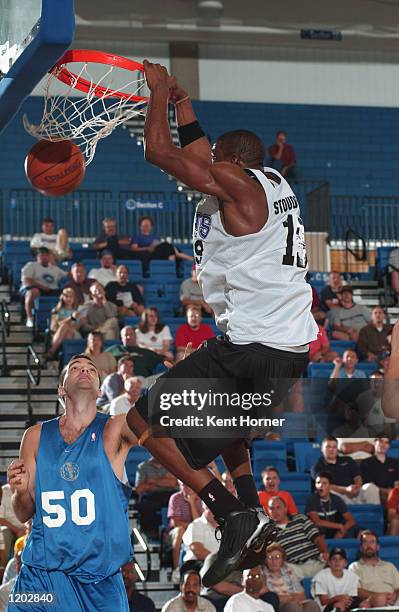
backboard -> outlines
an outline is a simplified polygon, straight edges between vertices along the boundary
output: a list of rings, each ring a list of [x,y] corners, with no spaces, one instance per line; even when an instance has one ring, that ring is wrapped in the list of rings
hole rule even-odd
[[[71,44],[73,39],[75,23],[74,10],[74,0],[0,0],[0,132],[7,125],[19,108],[22,103],[41,79]]]

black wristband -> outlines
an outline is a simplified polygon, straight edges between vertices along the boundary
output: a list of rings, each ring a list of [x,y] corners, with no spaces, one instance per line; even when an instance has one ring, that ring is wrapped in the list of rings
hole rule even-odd
[[[193,122],[183,126],[179,126],[177,129],[179,137],[181,147],[184,147],[197,140],[205,135],[198,121]]]

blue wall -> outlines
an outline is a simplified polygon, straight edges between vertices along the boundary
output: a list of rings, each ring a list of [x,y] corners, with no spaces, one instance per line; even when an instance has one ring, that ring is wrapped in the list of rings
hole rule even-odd
[[[276,129],[287,129],[290,141],[296,148],[302,179],[326,179],[330,181],[333,195],[397,195],[397,160],[399,156],[399,141],[397,137],[399,122],[399,109],[303,105],[292,105],[209,102],[197,102],[195,106],[204,129],[213,139],[223,131],[239,128],[251,129],[259,133],[267,145],[273,142]],[[87,189],[130,190],[175,191],[175,183],[169,181],[165,175],[143,160],[143,151],[129,135],[128,131],[119,128],[107,139],[100,141],[94,161],[88,168],[82,188]],[[29,187],[24,175],[23,164],[26,153],[35,141],[22,129],[22,112],[27,112],[31,121],[39,118],[42,105],[41,98],[30,98],[24,105],[22,111],[1,135],[0,160],[0,185],[2,189]]]

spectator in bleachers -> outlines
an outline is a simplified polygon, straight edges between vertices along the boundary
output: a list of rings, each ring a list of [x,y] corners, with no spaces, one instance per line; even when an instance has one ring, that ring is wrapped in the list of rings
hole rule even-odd
[[[130,561],[122,566],[122,574],[130,610],[136,612],[155,612],[156,608],[154,602],[147,596],[136,591],[136,584],[139,579],[135,565],[132,561]]]
[[[323,535],[327,538],[337,538],[354,537],[350,532],[356,524],[353,515],[349,512],[345,502],[337,495],[331,493],[331,476],[329,472],[321,472],[317,474],[315,484],[316,492],[310,495],[307,500],[305,512]]]
[[[82,337],[79,330],[83,323],[82,315],[79,311],[79,305],[73,288],[64,288],[60,296],[58,304],[52,309],[51,314],[50,330],[52,334],[51,347],[44,355],[46,360],[52,360],[56,358],[56,355],[63,341],[69,339],[79,339]]]
[[[369,377],[369,383],[370,387],[359,395],[356,402],[356,408],[363,417],[365,423],[368,428],[370,435],[375,435],[382,432],[386,434],[388,438],[393,438],[396,431],[396,419],[385,416],[382,410],[382,399],[384,375],[376,369]]]
[[[371,322],[360,329],[357,347],[358,355],[361,360],[374,361],[377,359],[378,354],[388,347],[387,339],[392,331],[392,325],[386,324],[386,317],[384,309],[380,306],[375,306],[372,310],[372,318]]]
[[[25,534],[25,526],[17,517],[14,511],[12,503],[12,492],[9,484],[4,484],[2,487],[2,492],[0,506],[0,530],[4,544],[4,559],[6,562],[9,558],[15,542],[19,537]]]
[[[262,567],[258,566],[251,569],[244,570],[242,582],[244,589],[240,592],[233,595],[229,598],[224,608],[224,612],[275,612],[272,604],[264,602],[261,596],[264,591],[266,586],[264,573]]]
[[[267,547],[265,563],[265,572],[266,584],[269,590],[279,596],[280,603],[279,612],[320,612],[317,603],[308,599],[302,585],[293,570],[287,562],[287,557],[283,546],[277,543],[273,543]]]
[[[388,522],[387,531],[387,535],[398,536],[399,534],[399,485],[396,485],[389,493],[387,503],[387,518]]]
[[[395,294],[397,299],[399,299],[399,248],[391,250],[389,257],[389,264],[391,267],[391,287]]]
[[[102,383],[101,388],[101,395],[97,400],[97,406],[103,408],[107,405],[114,399],[118,397],[123,393],[125,381],[134,375],[134,361],[132,357],[128,355],[125,355],[118,360],[117,367],[117,371],[107,376]]]
[[[337,379],[366,379],[367,377],[364,371],[356,368],[358,361],[356,353],[354,350],[349,349],[344,352],[342,359],[340,357],[336,357],[333,361],[334,365],[334,368],[330,376],[330,380],[333,381]]]
[[[90,287],[95,281],[92,279],[87,278],[86,269],[83,263],[77,262],[72,265],[70,273],[72,279],[67,282],[65,286],[66,287],[74,289],[79,305],[82,305],[90,301]]]
[[[55,232],[53,219],[49,218],[44,218],[41,227],[42,232],[33,234],[30,245],[34,254],[37,254],[37,249],[44,247],[48,248],[50,252],[50,260],[53,265],[55,265],[57,261],[61,261],[71,258],[72,253],[68,245],[68,234],[66,229],[60,229],[56,234]]]
[[[379,434],[374,441],[374,455],[367,459],[361,461],[360,466],[362,478],[365,483],[371,482],[378,486],[380,495],[381,503],[385,506],[389,495],[393,488],[399,485],[399,459],[387,455],[390,447],[390,438],[383,434]]]
[[[322,309],[326,312],[335,308],[338,308],[340,305],[338,294],[342,289],[342,280],[339,272],[335,271],[331,271],[329,274],[328,281],[327,285],[321,290],[320,299],[320,304]]]
[[[202,290],[198,283],[195,264],[192,264],[191,277],[186,279],[181,283],[180,290],[180,299],[184,312],[192,304],[200,306],[202,311],[203,316],[212,316],[212,310],[204,300]]]
[[[169,520],[169,535],[172,545],[172,552],[173,570],[171,580],[173,584],[178,584],[180,579],[179,560],[183,536],[188,526],[191,522],[202,514],[202,503],[199,497],[186,485],[182,482],[178,480],[179,491],[171,495],[169,499],[167,516]]]
[[[151,350],[173,362],[174,357],[170,348],[173,339],[170,330],[168,326],[160,322],[158,309],[154,307],[149,307],[144,310],[141,316],[141,320],[136,331],[136,340],[139,347]]]
[[[120,319],[129,316],[137,316],[142,314],[144,310],[144,302],[142,294],[137,284],[129,281],[129,275],[128,268],[124,265],[119,265],[116,269],[116,280],[107,283],[106,288],[107,299],[118,307],[118,314]]]
[[[338,358],[338,352],[330,350],[330,344],[326,329],[317,319],[315,319],[319,329],[318,334],[316,340],[310,342],[309,347],[309,361],[315,363],[329,363],[334,361],[334,359]]]
[[[269,154],[269,160],[268,165],[277,170],[286,178],[288,182],[297,180],[296,163],[296,154],[293,146],[287,143],[287,132],[281,130],[276,133],[276,142],[268,148]]]
[[[123,393],[111,401],[109,412],[110,416],[121,414],[127,414],[129,410],[135,403],[141,395],[142,387],[142,382],[139,377],[135,376],[126,379],[124,383],[124,393]]]
[[[16,572],[15,576],[6,582],[3,582],[0,587],[0,611],[4,612],[8,609],[8,605],[10,602],[10,594],[13,589],[22,565],[21,558],[21,552],[16,553],[14,558],[15,562],[15,566]]]
[[[205,597],[213,603],[218,612],[223,612],[226,604],[230,597],[238,593],[243,592],[243,576],[242,571],[236,570],[229,574],[223,581],[208,588],[203,588],[202,593]],[[275,612],[279,611],[279,598],[277,594],[269,590],[265,582],[260,594],[260,599],[264,602],[271,605]],[[200,572],[202,577],[216,559],[217,553],[211,553],[205,559]],[[265,571],[262,566],[262,571]]]
[[[211,553],[216,553],[219,549],[220,543],[215,536],[215,530],[218,526],[218,523],[210,510],[202,503],[202,512],[200,516],[192,521],[187,527],[182,539],[186,550],[184,557],[184,562],[193,559],[202,561]]]
[[[130,241],[128,237],[118,236],[117,232],[116,221],[112,218],[103,218],[102,224],[103,228],[103,233],[96,237],[92,247],[99,253],[105,249],[112,253],[114,260],[121,259],[129,256],[129,249]]]
[[[161,612],[216,612],[215,608],[212,603],[205,598],[200,596],[201,580],[199,573],[194,570],[187,570],[182,576],[180,582],[180,594],[165,603]]]
[[[368,307],[358,304],[353,301],[353,289],[349,286],[344,286],[338,291],[339,302],[339,306],[328,311],[327,317],[333,327],[332,338],[339,340],[349,340],[357,343],[360,329],[369,323],[371,319],[371,312]]]
[[[328,548],[323,535],[319,531],[308,517],[302,514],[297,514],[293,517],[289,519],[287,505],[283,499],[279,497],[275,497],[269,500],[268,505],[269,514],[276,523],[279,530],[276,541],[279,544],[284,548],[288,562],[299,580],[301,580],[306,577],[312,577],[319,571],[324,568],[324,562],[328,557]]]
[[[94,282],[90,288],[90,293],[91,299],[85,312],[85,319],[82,326],[83,333],[88,333],[92,331],[100,331],[103,335],[104,339],[109,340],[116,340],[119,336],[119,328],[116,305],[107,301],[104,287],[98,282]]]
[[[176,357],[176,361],[180,361],[186,353],[189,354],[198,348],[204,341],[214,337],[215,335],[210,325],[202,322],[201,308],[193,305],[188,307],[186,312],[187,318],[187,323],[182,324],[177,328],[175,337]],[[187,345],[191,342],[191,348],[187,351]]]
[[[380,499],[378,487],[372,483],[363,484],[359,466],[352,458],[344,456],[338,456],[338,446],[336,438],[332,436],[328,436],[323,439],[321,448],[322,456],[311,468],[311,476],[314,481],[318,473],[327,472],[331,474],[331,491],[339,496],[348,504],[359,504],[363,503],[380,504]]]
[[[107,376],[117,370],[117,363],[115,358],[111,353],[104,351],[104,338],[102,333],[98,331],[93,331],[88,334],[87,339],[87,345],[84,353],[88,355],[96,367],[102,380]]]
[[[125,326],[120,333],[122,343],[110,347],[106,350],[110,352],[117,358],[126,355],[130,356],[134,358],[135,370],[136,375],[146,378],[152,375],[154,370],[158,364],[163,363],[164,357],[150,350],[137,346],[136,333],[132,326]]]
[[[269,500],[277,496],[283,499],[286,503],[289,515],[292,516],[299,513],[294,500],[288,491],[279,491],[280,481],[280,475],[278,470],[273,466],[267,466],[262,472],[262,480],[264,487],[264,491],[258,491],[259,501],[267,513],[268,511],[268,504]]]
[[[319,604],[323,612],[331,612],[335,610],[342,612],[356,608],[361,608],[368,607],[367,602],[363,602],[359,596],[359,579],[357,575],[346,568],[347,562],[347,556],[344,549],[337,547],[331,550],[329,554],[328,567],[314,576],[311,589],[312,595]]]
[[[148,537],[158,539],[158,531],[161,524],[161,518],[159,512],[161,508],[167,506],[170,498],[177,488],[177,479],[171,474],[153,457],[141,463],[137,466],[135,484],[135,490],[139,497],[137,506],[141,527]]]
[[[31,329],[34,325],[32,315],[32,311],[35,299],[40,296],[51,296],[58,295],[62,292],[59,287],[60,282],[67,276],[67,272],[61,270],[58,266],[50,264],[50,253],[48,247],[41,247],[37,249],[36,261],[29,262],[22,268],[21,275],[21,282],[20,295],[24,298],[24,302],[26,315],[26,326]]]
[[[107,250],[103,250],[101,253],[101,259],[100,257],[101,267],[99,268],[92,268],[88,274],[88,278],[94,279],[98,282],[104,287],[106,287],[108,283],[117,281],[116,271],[116,267],[114,264],[114,259],[111,251]]]
[[[143,254],[148,256],[148,259],[164,259],[175,260],[175,251],[173,245],[167,242],[160,242],[159,237],[154,232],[154,223],[151,217],[147,216],[142,216],[139,222],[139,233],[132,236],[130,248],[133,254]]]
[[[17,576],[17,570],[16,557],[18,553],[22,553],[26,542],[28,537],[32,530],[32,519],[30,519],[24,523],[25,529],[25,533],[16,540],[14,544],[13,551],[13,556],[9,560],[5,568],[2,580],[2,584],[4,584],[13,578]],[[1,563],[1,556],[0,561]],[[1,487],[0,490],[1,493]]]
[[[392,563],[381,560],[378,555],[379,547],[378,538],[376,534],[370,530],[366,530],[361,533],[360,540],[360,560],[354,562],[349,566],[349,570],[355,573],[359,578],[360,583],[359,588],[359,595],[361,599],[367,601],[367,606],[372,608],[377,607],[394,606],[398,604],[399,586],[399,572]]]

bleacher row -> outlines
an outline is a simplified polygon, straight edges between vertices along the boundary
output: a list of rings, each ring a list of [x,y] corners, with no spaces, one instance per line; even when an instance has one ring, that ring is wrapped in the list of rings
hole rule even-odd
[[[280,474],[280,490],[286,490],[290,492],[300,513],[304,513],[307,499],[312,489],[312,482],[310,474],[311,466],[321,457],[321,440],[317,442],[291,439],[275,441],[254,440],[252,447],[252,467],[258,491],[263,489],[261,473],[264,468],[271,465],[277,468]],[[354,517],[358,529],[372,529],[380,538],[380,555],[383,560],[392,562],[399,570],[399,537],[385,536],[384,513],[382,506],[373,504],[349,504],[348,509]],[[140,462],[147,460],[150,456],[147,450],[141,447],[134,447],[129,453],[126,465],[126,470],[130,484],[134,484],[137,467]],[[329,548],[340,546],[346,550],[349,562],[356,560],[359,552],[359,540],[355,538],[347,538],[341,539],[335,538],[327,541]],[[399,458],[399,440],[392,440],[389,456]],[[160,513],[162,517],[163,527],[167,527],[167,518],[166,507]],[[220,472],[225,470],[223,460],[219,457],[216,462]]]

